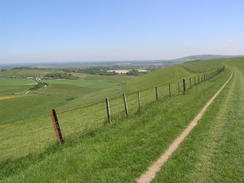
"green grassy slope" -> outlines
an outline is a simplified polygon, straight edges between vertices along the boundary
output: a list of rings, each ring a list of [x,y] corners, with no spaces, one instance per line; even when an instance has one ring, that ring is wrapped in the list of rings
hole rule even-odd
[[[192,73],[186,70],[180,65],[175,65],[177,66],[173,66],[158,70],[154,72],[152,72],[146,75],[144,75],[133,80],[128,80],[124,86],[124,90],[128,92],[150,88],[170,82],[175,81],[184,77],[190,76]]]
[[[36,82],[29,80],[18,79],[2,78],[0,76],[0,96],[13,95],[17,93],[23,93],[25,92],[35,84],[36,84]]]
[[[182,65],[184,68],[190,72],[195,72],[199,73],[200,72],[204,72],[214,70],[222,65],[223,65],[223,61],[226,59],[218,59],[214,60],[198,61],[193,61],[187,62]]]
[[[14,86],[18,85],[16,86],[21,85],[34,85],[35,83],[34,81],[30,80],[14,79],[0,78],[0,86]]]
[[[0,101],[0,107],[5,107],[6,109],[2,111],[4,117],[1,119],[1,123],[15,119],[25,119],[32,117],[36,117],[47,113],[47,108],[55,108],[60,111],[64,111],[74,109],[104,100],[105,97],[113,97],[120,96],[123,91],[132,92],[139,89],[152,88],[158,85],[161,85],[170,81],[175,81],[180,78],[192,75],[193,74],[181,66],[175,66],[159,70],[140,77],[116,76],[98,76],[83,74],[74,74],[81,79],[75,80],[47,80],[48,86],[32,92],[36,96],[32,96],[33,100],[26,100],[20,113],[13,119],[12,114],[16,111],[18,107],[13,107],[24,101],[21,99],[13,99],[5,101]],[[1,72],[0,73],[0,79],[1,83],[0,92],[0,96],[11,95],[18,93],[25,93],[28,89],[32,87],[31,84],[35,84],[35,82],[21,79],[21,77],[28,76],[43,76],[49,72],[55,72],[51,70],[23,69],[15,69]],[[17,79],[9,79],[5,77],[17,76]],[[30,116],[26,111],[30,111]],[[175,88],[177,86],[171,86]]]
[[[228,62],[228,60],[232,60],[230,61],[242,59],[244,58],[227,58],[225,59],[219,59],[200,61],[193,61],[187,62],[182,64],[169,67],[162,69],[156,71],[135,79],[127,81],[125,85],[124,86],[124,90],[129,92],[132,91],[155,87],[155,86],[170,82],[173,82],[184,77],[188,77],[193,75],[194,74],[198,74],[202,72],[210,72],[224,65],[224,62]]]
[[[234,72],[234,76],[231,82],[220,96],[216,100],[205,115],[196,128],[183,144],[166,164],[153,182],[166,182],[171,183],[192,182],[208,182],[210,183],[215,182],[238,183],[244,181],[244,160],[242,155],[244,151],[243,135],[244,131],[243,115],[243,111],[244,95],[244,59],[240,58],[238,59],[226,59],[224,64],[231,66]]]
[[[16,158],[24,156],[30,152],[42,152],[46,146],[53,142],[53,130],[50,124],[50,118],[47,109],[56,108],[60,117],[61,125],[65,136],[80,135],[103,126],[106,115],[104,100],[105,97],[116,97],[112,100],[110,100],[113,118],[122,115],[124,108],[122,98],[121,99],[122,88],[119,86],[104,89],[98,88],[85,88],[77,85],[67,84],[52,84],[47,87],[33,92],[31,96],[0,101],[0,105],[3,109],[0,114],[1,114],[0,130],[2,136],[1,143],[1,148],[5,150],[0,156],[0,157],[7,157]],[[141,92],[141,105],[144,105],[153,101],[155,101],[155,88],[150,88],[152,89]],[[137,94],[135,93],[127,96],[130,115],[137,111]],[[125,78],[117,77],[107,77],[89,76],[90,80],[98,79],[105,80],[113,80],[118,83],[123,84]],[[159,94],[159,98],[164,98],[168,96],[168,85],[158,87]],[[165,76],[169,73],[168,68],[157,71],[157,75]],[[175,96],[177,93],[177,85],[171,85],[171,91]],[[172,72],[177,72],[177,70],[184,70],[180,65],[179,68],[172,67]],[[146,77],[150,77],[152,81],[157,80],[157,76],[152,78],[150,74]],[[86,105],[93,102],[97,104],[81,107],[82,105]],[[102,103],[96,103],[96,102],[102,99]],[[148,78],[144,83],[150,82]],[[18,153],[15,153],[15,149],[18,149]],[[187,70],[185,73],[190,74]],[[33,136],[30,140],[29,136]],[[60,80],[66,82],[66,80]]]
[[[24,93],[30,88],[30,85],[17,85],[11,86],[7,85],[5,86],[1,86],[0,89],[0,97],[3,96],[15,95],[19,93],[23,94]]]
[[[0,125],[0,147],[2,152],[0,156],[0,182],[122,182],[132,182],[155,160],[182,131],[206,102],[227,79],[230,73],[228,69],[213,79],[200,84],[193,88],[185,95],[170,97],[160,97],[160,101],[150,104],[145,104],[155,100],[155,92],[153,88],[142,93],[143,110],[135,114],[137,103],[137,95],[128,96],[130,117],[126,119],[122,116],[113,116],[113,124],[104,126],[106,114],[104,104],[102,103],[83,108],[72,109],[72,107],[82,106],[84,101],[95,102],[106,96],[119,95],[123,90],[130,91],[151,87],[187,76],[193,76],[199,72],[207,71],[207,65],[201,61],[198,66],[189,64],[170,67],[130,80],[125,83],[126,79],[112,78],[103,77],[102,80],[120,83],[112,88],[83,88],[78,84],[56,83],[48,88],[44,88],[27,98],[14,99],[12,106],[21,112],[15,116],[16,110],[3,112],[11,116],[6,115]],[[56,106],[59,100],[58,111],[73,109],[66,112],[58,113],[66,143],[62,146],[48,146],[55,141],[48,113],[39,113],[39,116],[28,116],[29,108],[21,107],[21,103],[27,100],[26,106],[39,105],[39,111],[46,111],[49,106]],[[219,60],[210,67],[210,71],[220,65],[235,66],[240,69],[244,69],[241,58]],[[123,105],[121,97],[111,101],[111,109],[113,114],[123,111]],[[50,96],[59,92],[58,98],[48,101]],[[11,100],[7,101],[0,103],[4,106],[9,105]],[[160,181],[166,177],[160,176],[154,181]],[[160,90],[160,96],[168,90]],[[89,76],[92,81],[98,76]],[[176,177],[182,173],[180,168]],[[84,89],[84,95],[79,95]],[[62,85],[59,89],[55,85]],[[28,109],[23,113],[21,109]],[[198,173],[191,175],[197,177]],[[50,93],[45,95],[45,91]],[[37,97],[34,101],[32,97]],[[30,152],[34,154],[28,156]]]
[[[46,114],[47,112],[50,108],[50,106],[57,105],[63,105],[67,102],[68,98],[65,99],[63,96],[57,95],[50,97],[46,95],[35,95],[31,96],[27,96],[25,97],[6,100],[0,101],[0,109],[1,107],[0,114],[1,118],[0,125],[7,124],[17,123],[21,121],[22,120],[26,120],[30,118],[37,117]]]
[[[86,135],[75,139],[71,137],[66,139],[66,143],[60,147],[54,147],[40,154],[1,163],[1,167],[0,178],[2,182],[91,182],[131,182],[145,170],[163,151],[171,142],[185,127],[207,101],[225,81],[229,77],[229,72],[225,71],[213,79],[197,86],[192,89],[185,95],[177,96],[161,100],[144,108],[142,112],[131,116],[127,119],[120,118],[114,121],[113,125],[108,125]],[[74,110],[61,115],[62,122],[78,120],[77,117],[78,110]],[[51,131],[46,133],[50,136],[53,132]],[[87,110],[92,110],[94,115],[95,113],[93,108]],[[88,124],[93,125],[92,120]],[[41,125],[46,119],[40,122]]]
[[[44,74],[48,73],[48,70],[40,70],[14,69],[8,71],[2,72],[6,75],[0,75],[0,107],[2,110],[0,111],[1,119],[0,124],[8,122],[14,122],[18,123],[18,121],[47,114],[48,109],[55,108],[61,111],[69,110],[75,108],[99,101],[109,95],[121,93],[121,86],[124,80],[129,79],[133,77],[123,77],[113,76],[109,77],[103,76],[93,76],[85,74],[76,74],[81,78],[77,80],[47,80],[48,86],[34,91],[30,92],[31,95],[26,98],[13,98],[6,100],[1,100],[1,97],[15,95],[19,93],[23,94],[33,87],[36,82],[31,80],[26,80],[21,77],[27,74],[37,74]],[[7,78],[7,76],[16,76],[21,78]]]
[[[189,72],[184,70],[183,67],[172,67],[160,70],[141,77],[115,76],[99,76],[83,74],[75,74],[81,79],[75,80],[50,80],[44,81],[49,84],[47,87],[31,92],[32,95],[25,99],[19,98],[0,101],[0,107],[4,109],[0,113],[2,117],[0,124],[8,122],[14,122],[19,123],[19,121],[28,119],[32,117],[36,117],[47,114],[47,109],[55,108],[59,111],[64,111],[73,109],[95,103],[99,101],[103,101],[105,97],[113,97],[120,96],[123,91],[135,91],[136,89],[134,83],[139,83],[147,88],[150,87],[154,87],[157,83],[161,84],[169,79],[168,75],[170,72],[171,79],[175,80],[181,76],[189,75]],[[0,96],[4,96],[14,94],[20,92],[24,93],[36,82],[29,80],[25,80],[20,78],[14,79],[5,78],[8,76],[15,76],[19,77],[28,76],[39,75],[41,76],[54,71],[44,70],[37,70],[33,69],[29,70],[25,69],[15,69],[7,71],[1,72],[0,76]],[[158,80],[159,75],[162,79]]]

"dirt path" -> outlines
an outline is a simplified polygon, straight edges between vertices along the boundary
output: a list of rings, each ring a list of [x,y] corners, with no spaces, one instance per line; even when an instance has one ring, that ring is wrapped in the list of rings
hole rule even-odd
[[[211,122],[211,126],[208,130],[208,134],[205,134],[206,136],[204,143],[201,146],[200,153],[197,154],[197,159],[194,166],[194,171],[192,171],[187,175],[190,181],[195,182],[201,183],[210,182],[230,182],[243,182],[238,180],[241,176],[238,178],[239,172],[243,170],[239,164],[240,160],[238,157],[243,151],[240,144],[238,144],[238,132],[242,130],[240,124],[243,123],[243,103],[244,101],[243,96],[243,91],[244,87],[243,83],[244,79],[242,73],[236,69],[234,78],[228,86],[228,90],[226,90],[226,94],[222,96],[221,108],[218,108],[218,113],[217,111],[214,118]],[[222,173],[227,170],[228,174]]]
[[[197,123],[202,117],[210,105],[225,87],[231,79],[233,74],[231,74],[231,75],[228,79],[223,85],[213,96],[202,109],[197,115],[191,122],[187,127],[173,142],[165,152],[161,155],[159,159],[150,166],[147,171],[140,176],[136,181],[138,183],[149,183],[155,178],[156,174],[170,157],[174,152],[180,145],[189,134],[192,130],[197,124]]]

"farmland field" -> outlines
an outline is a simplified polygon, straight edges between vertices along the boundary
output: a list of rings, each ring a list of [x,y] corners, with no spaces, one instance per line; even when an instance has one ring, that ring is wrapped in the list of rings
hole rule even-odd
[[[36,83],[33,81],[26,80],[20,79],[12,79],[0,78],[0,86],[12,86],[27,85],[33,85]]]
[[[37,82],[25,79],[26,76],[31,77],[35,76],[36,71],[38,76],[43,76],[48,73],[47,69],[43,71],[30,69],[30,72],[26,69],[14,69],[0,73],[0,106],[2,110],[0,112],[1,119],[0,124],[11,122],[11,123],[37,116],[46,115],[49,109],[53,108],[57,108],[63,111],[93,103],[109,94],[115,94],[121,91],[122,83],[127,80],[132,78],[126,76],[118,79],[117,75],[113,77],[95,76],[83,74],[78,74],[79,79],[75,80],[62,79],[50,80],[42,80],[48,84],[48,87],[40,88],[29,93],[30,88],[34,86]],[[28,95],[23,95],[28,91]],[[53,72],[52,70],[48,72]]]
[[[101,80],[88,80],[81,79],[77,80],[45,80],[43,81],[49,84],[63,84],[79,86],[91,88],[107,88],[115,86],[117,86],[115,85],[119,83],[112,83],[107,81]]]
[[[78,80],[59,79],[43,80],[48,86],[32,91],[25,97],[0,100],[0,114],[1,118],[0,125],[0,147],[1,151],[0,160],[0,182],[133,182],[153,163],[189,123],[211,97],[223,84],[233,71],[233,78],[204,116],[197,126],[186,140],[173,155],[155,178],[154,182],[232,182],[243,182],[243,158],[240,153],[244,151],[241,139],[243,132],[243,118],[242,114],[244,73],[244,58],[229,58],[213,60],[190,62],[158,70],[139,77],[127,76],[101,76],[82,74],[77,74]],[[28,91],[37,82],[23,79],[23,75],[33,76],[34,71],[23,70],[23,72],[14,70],[7,73],[0,73],[0,96],[16,95],[20,92]],[[56,144],[48,110],[53,108],[57,109],[61,126],[66,142],[61,146]],[[210,74],[224,65],[226,69],[213,77],[190,88],[188,79]],[[110,97],[110,101],[113,122],[107,125],[105,105],[104,101],[105,97]],[[125,118],[123,102],[121,95],[125,91],[127,95],[129,111],[129,117]],[[187,78],[187,93],[182,96],[182,78]],[[137,90],[141,91],[141,108],[138,112]],[[159,89],[159,100],[155,101],[155,87]],[[46,70],[38,70],[38,74],[44,76],[48,71]],[[16,78],[10,79],[6,77],[16,74]],[[169,83],[171,83],[170,90],[172,97],[169,97]],[[177,88],[180,87],[180,94]]]
[[[24,94],[32,85],[37,84],[33,81],[20,79],[1,78],[0,76],[0,96],[12,95],[17,94]]]

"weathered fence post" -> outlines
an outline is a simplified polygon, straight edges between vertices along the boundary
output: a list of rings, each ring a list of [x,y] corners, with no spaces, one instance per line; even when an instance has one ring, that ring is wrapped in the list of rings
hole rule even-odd
[[[204,81],[206,81],[206,75],[204,73]]]
[[[58,142],[61,144],[64,142],[61,131],[57,115],[55,109],[53,109],[49,111],[51,118],[54,130],[55,130],[55,134]]]
[[[180,82],[178,80],[178,96],[180,93]]]
[[[198,85],[200,82],[200,76],[198,74]]]
[[[112,121],[111,118],[111,112],[110,107],[109,98],[108,97],[105,99],[106,103],[106,107],[108,122],[110,123]]]
[[[155,87],[155,90],[156,100],[160,99],[159,98],[158,91],[158,87]]]
[[[192,88],[192,80],[193,79],[189,78],[190,88]]]
[[[141,106],[140,92],[139,90],[138,92],[137,98],[138,100],[138,110],[140,110]]]
[[[169,82],[169,96],[171,96],[171,86]]]
[[[183,80],[183,91],[184,95],[186,91],[186,83],[184,78]]]
[[[196,76],[194,76],[194,85],[196,85]]]
[[[127,94],[123,93],[123,97],[125,110],[126,116],[128,116],[128,106],[127,102],[126,95]]]

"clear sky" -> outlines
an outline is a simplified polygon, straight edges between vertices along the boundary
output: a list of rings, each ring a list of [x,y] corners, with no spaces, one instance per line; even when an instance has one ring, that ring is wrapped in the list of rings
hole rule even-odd
[[[133,60],[166,59],[197,54],[231,54],[244,55],[244,0],[85,0],[0,0],[0,63],[33,62],[93,61],[104,60]]]

